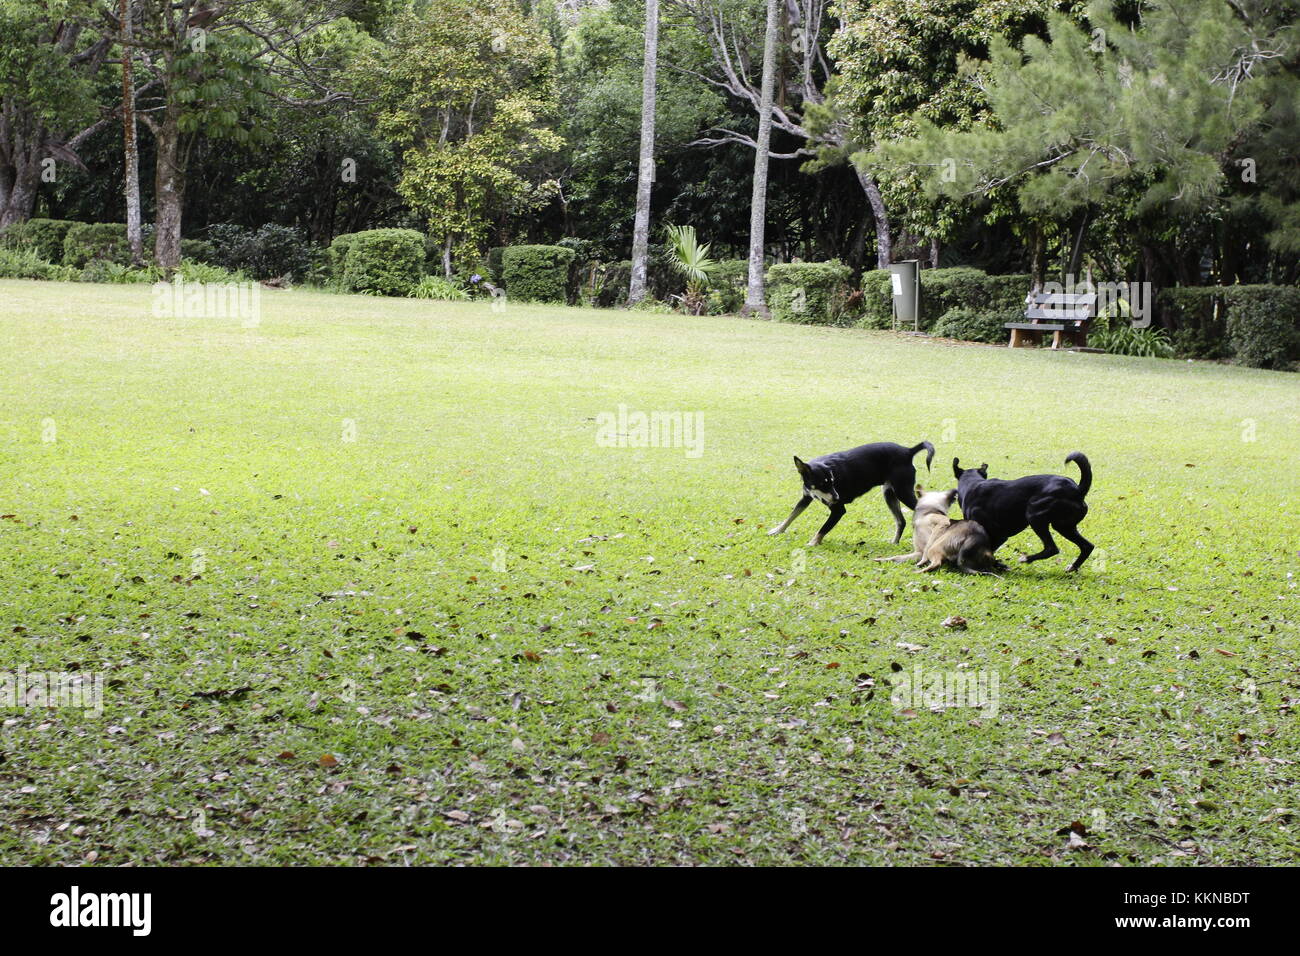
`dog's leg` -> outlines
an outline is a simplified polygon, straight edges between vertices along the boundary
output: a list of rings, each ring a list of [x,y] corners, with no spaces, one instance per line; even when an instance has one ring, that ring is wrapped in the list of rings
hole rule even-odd
[[[923,555],[918,551],[914,551],[908,554],[889,557],[876,558],[876,562],[888,562],[901,563],[919,558]]]
[[[826,521],[809,542],[810,546],[819,546],[826,535],[839,521],[845,513],[846,509],[842,504],[829,505],[830,513]]]
[[[1051,535],[1049,519],[1040,518],[1031,523],[1031,527],[1043,543],[1043,550],[1033,555],[1023,555],[1019,558],[1022,563],[1028,563],[1052,557],[1059,553],[1059,549]]]
[[[906,522],[901,510],[898,495],[890,486],[886,485],[884,491],[885,500],[894,517],[896,525],[896,532],[892,543],[898,543],[906,526]]]
[[[799,500],[788,517],[780,524],[767,533],[773,535],[784,533],[790,525],[808,506],[811,502],[812,498],[805,494]]]
[[[1059,525],[1053,525],[1054,529],[1067,539],[1080,548],[1080,554],[1068,568],[1069,572],[1077,572],[1094,549],[1094,545],[1081,535],[1075,526],[1064,527]]]

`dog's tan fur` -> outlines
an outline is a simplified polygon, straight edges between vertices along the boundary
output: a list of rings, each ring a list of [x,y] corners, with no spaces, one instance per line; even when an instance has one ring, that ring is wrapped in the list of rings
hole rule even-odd
[[[919,483],[915,489],[917,504],[913,517],[913,532],[912,551],[908,554],[875,559],[879,561],[901,562],[921,559],[928,545],[937,535],[942,533],[951,523],[948,512],[957,494],[957,490],[926,492]]]
[[[931,539],[918,563],[918,573],[935,571],[946,563],[965,573],[996,575],[997,571],[1007,570],[994,556],[989,537],[981,525],[971,520],[959,520],[950,523],[945,530]]]

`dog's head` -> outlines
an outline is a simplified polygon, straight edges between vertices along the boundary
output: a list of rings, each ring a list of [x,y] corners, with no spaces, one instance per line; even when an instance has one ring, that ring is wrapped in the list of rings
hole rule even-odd
[[[803,484],[806,493],[815,498],[825,503],[830,504],[838,500],[838,493],[835,484],[833,473],[827,464],[807,463],[801,460],[798,456],[794,456],[794,462]]]
[[[921,484],[916,484],[915,491],[918,501],[914,511],[918,517],[928,514],[940,514],[947,515],[950,508],[958,493],[956,489],[941,491],[925,492]]]
[[[977,474],[981,479],[987,479],[988,475],[988,467],[987,463],[981,464],[978,468],[972,469],[962,469],[959,464],[959,458],[954,458],[953,463],[953,469],[955,478],[960,482],[964,475],[968,474],[973,476]]]

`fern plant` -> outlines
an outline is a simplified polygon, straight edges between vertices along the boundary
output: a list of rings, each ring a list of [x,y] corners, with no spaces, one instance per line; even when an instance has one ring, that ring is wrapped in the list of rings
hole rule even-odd
[[[455,283],[443,277],[427,275],[421,278],[410,290],[409,297],[433,300],[465,301],[470,298],[469,294]]]

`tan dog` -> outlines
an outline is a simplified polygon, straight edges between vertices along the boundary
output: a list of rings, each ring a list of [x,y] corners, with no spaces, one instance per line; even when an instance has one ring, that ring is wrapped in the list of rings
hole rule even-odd
[[[930,540],[918,565],[918,573],[933,571],[947,563],[964,573],[993,575],[1007,568],[994,557],[990,538],[982,526],[970,519],[951,522],[945,529]]]
[[[911,553],[876,560],[900,563],[905,561],[922,559],[927,546],[936,536],[946,530],[951,523],[948,512],[957,495],[957,489],[940,492],[925,492],[919,483],[915,488],[915,493],[918,499],[913,518],[913,549]]]

